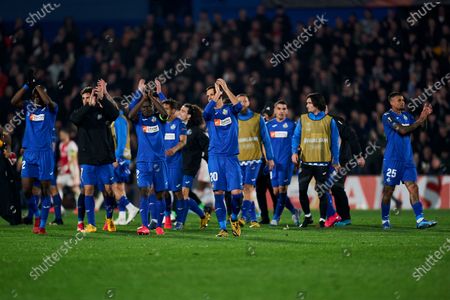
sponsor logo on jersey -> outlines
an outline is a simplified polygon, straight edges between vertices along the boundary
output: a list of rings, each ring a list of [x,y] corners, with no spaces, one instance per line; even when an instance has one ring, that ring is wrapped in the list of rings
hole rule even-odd
[[[175,133],[165,133],[164,140],[175,140]]]
[[[44,121],[45,119],[45,114],[31,114],[29,118],[31,122],[32,121]]]
[[[231,124],[232,122],[231,117],[228,117],[224,119],[214,119],[214,125],[217,126],[227,126]]]
[[[158,125],[150,126],[144,126],[146,125],[142,126],[142,131],[145,133],[154,133],[159,131],[159,127]]]
[[[270,131],[270,137],[273,138],[287,138],[288,136],[288,132],[286,131]]]

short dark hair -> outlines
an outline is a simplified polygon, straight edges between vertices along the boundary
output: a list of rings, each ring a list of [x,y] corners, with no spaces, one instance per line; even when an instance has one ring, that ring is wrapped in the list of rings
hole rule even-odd
[[[178,103],[173,99],[167,99],[163,101],[162,104],[166,104],[170,106],[171,109],[178,109]]]
[[[215,86],[214,85],[210,85],[205,89],[205,93],[206,92],[211,89],[214,89],[215,91]]]
[[[391,92],[388,96],[388,101],[390,102],[392,99],[393,98],[397,96],[404,96],[399,92]]]
[[[273,106],[275,108],[278,104],[279,106],[279,104],[288,106],[287,102],[285,100],[281,99],[277,101],[276,101]]]
[[[237,95],[236,98],[240,97],[244,97],[249,98],[247,94],[243,93],[241,93]]]
[[[93,88],[89,86],[88,86],[84,88],[83,88],[80,93],[80,95],[82,95],[86,93],[92,94],[91,93]]]
[[[63,132],[64,132],[68,134],[69,136],[70,134],[70,129],[65,127],[63,127],[58,131]]]
[[[327,105],[324,96],[319,93],[311,93],[306,96],[306,99],[310,98],[313,105],[319,109],[321,111],[325,111]]]

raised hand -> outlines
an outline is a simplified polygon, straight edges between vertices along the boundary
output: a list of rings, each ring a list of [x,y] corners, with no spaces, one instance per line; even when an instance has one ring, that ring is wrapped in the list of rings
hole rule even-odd
[[[432,113],[433,110],[432,109],[431,104],[427,103],[425,103],[422,111],[419,117],[419,120],[424,121],[426,120],[428,116]]]
[[[102,79],[100,79],[97,83],[97,84],[96,88],[95,88],[97,92],[96,92],[98,100],[102,100],[104,95],[104,91],[106,84],[106,82]]]
[[[36,84],[36,80],[34,76],[34,72],[31,68],[27,73],[26,78],[26,84],[30,87],[28,88],[33,89]]]
[[[93,88],[90,97],[88,101],[88,105],[91,106],[95,106],[97,102],[97,98],[96,91],[97,88]]]
[[[219,85],[216,81],[215,86],[215,93],[213,97],[213,99],[216,103],[220,97],[222,93],[220,89]]]
[[[161,85],[160,81],[156,79],[155,78],[156,92],[158,94],[162,92]]]
[[[222,87],[224,90],[228,89],[228,87],[225,81],[221,78],[220,78],[216,80],[216,84],[217,82],[221,88]]]
[[[146,89],[145,81],[144,79],[140,79],[138,83],[138,89],[143,95]]]

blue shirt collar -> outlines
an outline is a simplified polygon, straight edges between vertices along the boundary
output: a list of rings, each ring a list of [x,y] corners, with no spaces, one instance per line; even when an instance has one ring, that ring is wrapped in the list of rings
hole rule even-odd
[[[316,115],[315,115],[312,113],[308,113],[308,117],[312,120],[318,120],[322,119],[325,115],[325,112],[321,111]]]

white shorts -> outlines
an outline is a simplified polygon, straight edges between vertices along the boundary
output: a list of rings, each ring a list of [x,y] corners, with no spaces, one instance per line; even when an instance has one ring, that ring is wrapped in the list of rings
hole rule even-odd
[[[67,186],[69,187],[73,187],[74,184],[73,177],[71,174],[61,174],[57,176],[57,185]]]
[[[207,162],[203,159],[202,158],[200,168],[197,174],[197,180],[201,182],[205,182],[210,183],[210,177],[209,173],[208,166]]]

